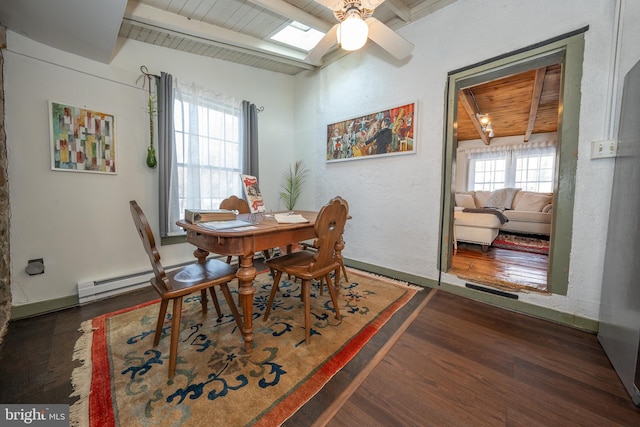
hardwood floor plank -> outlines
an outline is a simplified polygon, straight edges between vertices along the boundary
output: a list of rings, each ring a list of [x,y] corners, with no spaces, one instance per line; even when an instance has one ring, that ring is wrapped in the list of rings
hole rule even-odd
[[[640,425],[640,410],[634,406],[593,334],[439,291],[398,342],[328,425],[345,426],[361,420],[366,425],[374,425],[537,426],[576,425],[629,426]]]
[[[479,245],[461,243],[452,258],[452,264],[449,272],[464,279],[487,285],[514,289],[547,290],[548,255],[524,252],[492,247],[485,254]]]
[[[376,334],[363,350],[316,395],[287,421],[284,426],[311,425],[320,419],[319,425],[340,426],[364,425],[371,426],[557,426],[561,425],[640,426],[640,410],[634,406],[594,335],[590,333],[529,316],[520,314],[437,290],[419,293]],[[70,375],[74,365],[71,361],[73,346],[79,334],[77,330],[82,320],[157,298],[155,292],[148,289],[77,308],[11,323],[0,352],[0,403],[72,403]],[[378,353],[412,314],[416,318],[383,357]],[[357,388],[351,384],[363,372],[370,372]],[[335,416],[327,421],[322,417],[328,409]],[[345,400],[341,397],[349,388],[356,388]],[[425,309],[414,312],[429,296]],[[368,366],[371,360],[379,362],[374,366]],[[337,400],[345,403],[334,408]]]

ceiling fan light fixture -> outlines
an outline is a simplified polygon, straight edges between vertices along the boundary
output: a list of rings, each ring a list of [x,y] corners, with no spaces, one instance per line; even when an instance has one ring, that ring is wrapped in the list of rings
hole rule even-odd
[[[337,33],[337,39],[338,43],[342,49],[350,51],[358,50],[366,43],[368,36],[368,26],[362,18],[357,10],[352,10],[348,15],[339,25]]]

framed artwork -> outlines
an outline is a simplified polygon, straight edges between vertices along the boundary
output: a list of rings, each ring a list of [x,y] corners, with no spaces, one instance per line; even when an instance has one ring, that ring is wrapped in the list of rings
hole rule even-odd
[[[417,102],[416,102],[362,115],[346,120],[327,125],[326,156],[326,162],[362,159],[368,158],[416,153],[416,127]]]
[[[257,213],[266,211],[263,199],[257,183],[257,178],[253,176],[241,174],[241,178],[245,194],[251,213]]]
[[[88,172],[110,174],[116,174],[115,116],[111,114],[95,111],[82,107],[77,107],[49,101],[49,112],[51,139],[51,164],[52,170],[63,171]]]

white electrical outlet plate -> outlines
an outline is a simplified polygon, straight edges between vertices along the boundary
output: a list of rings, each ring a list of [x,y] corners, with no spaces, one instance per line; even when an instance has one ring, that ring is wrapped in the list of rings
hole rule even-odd
[[[602,141],[592,141],[591,146],[591,159],[610,158],[616,156],[617,150],[617,141],[613,140],[604,140]]]

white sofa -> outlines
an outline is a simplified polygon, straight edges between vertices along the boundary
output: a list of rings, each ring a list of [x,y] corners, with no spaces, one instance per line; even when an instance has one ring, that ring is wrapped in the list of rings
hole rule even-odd
[[[474,209],[492,207],[488,205],[492,192],[488,191],[461,192],[455,194],[456,205],[454,214],[455,236],[456,241],[463,241],[482,245],[484,249],[492,244],[500,231],[506,231],[527,234],[550,235],[551,229],[552,207],[553,193],[540,193],[513,189],[513,199],[507,206],[497,207],[509,221],[501,223],[499,217],[493,214],[472,212],[464,212],[465,208]]]

